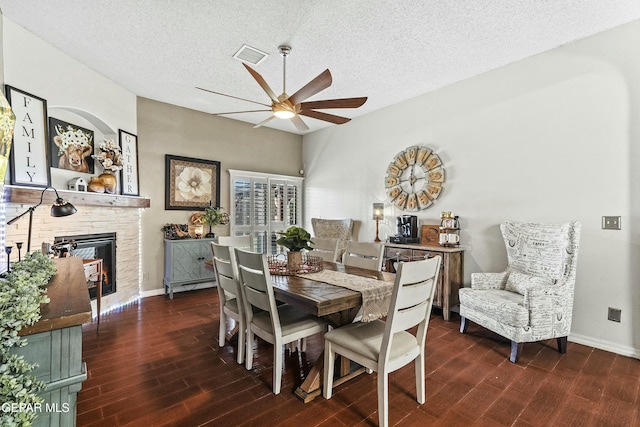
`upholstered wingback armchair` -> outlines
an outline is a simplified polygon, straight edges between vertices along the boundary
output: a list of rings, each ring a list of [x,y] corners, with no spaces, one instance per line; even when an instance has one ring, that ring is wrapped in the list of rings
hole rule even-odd
[[[513,222],[506,222],[500,225],[507,251],[508,263],[506,271],[499,273],[473,273],[471,277],[471,287],[459,289],[461,324],[461,332],[466,333],[468,321],[472,321],[494,332],[511,340],[511,363],[517,361],[523,343],[557,338],[559,353],[565,353],[571,325],[580,230],[580,222],[555,225]]]

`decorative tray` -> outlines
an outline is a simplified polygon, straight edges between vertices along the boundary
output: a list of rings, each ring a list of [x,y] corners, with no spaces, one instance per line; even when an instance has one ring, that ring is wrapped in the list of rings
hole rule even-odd
[[[286,254],[279,254],[277,255],[272,255],[267,257],[269,266],[270,273],[273,275],[280,275],[284,276],[318,272],[323,270],[323,259],[319,257],[302,254],[302,262],[298,269],[288,265]]]

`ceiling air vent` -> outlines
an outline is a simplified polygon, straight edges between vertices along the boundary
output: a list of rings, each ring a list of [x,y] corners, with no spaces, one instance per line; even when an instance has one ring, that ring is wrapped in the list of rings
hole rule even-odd
[[[264,52],[252,47],[245,44],[232,56],[236,59],[254,65],[258,65],[265,59],[268,57],[268,54]]]

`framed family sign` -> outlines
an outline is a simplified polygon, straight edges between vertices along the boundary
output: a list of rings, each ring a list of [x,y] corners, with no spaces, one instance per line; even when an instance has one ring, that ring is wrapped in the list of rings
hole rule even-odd
[[[202,210],[210,206],[218,206],[220,195],[220,162],[216,161],[176,156],[166,154],[165,177],[165,210]]]
[[[6,95],[16,118],[13,136],[13,145],[10,152],[11,175],[10,184],[40,187],[46,187],[50,185],[50,172],[47,151],[47,105],[46,100],[11,86],[6,85]]]
[[[139,182],[138,161],[137,136],[123,130],[119,130],[119,134],[120,144],[123,162],[123,166],[121,173],[122,194],[126,195],[139,196]]]

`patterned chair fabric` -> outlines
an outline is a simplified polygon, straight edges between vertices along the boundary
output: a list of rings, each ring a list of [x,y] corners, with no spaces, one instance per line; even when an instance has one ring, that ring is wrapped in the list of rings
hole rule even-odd
[[[351,240],[351,238],[353,231],[353,219],[328,219],[312,218],[311,221],[315,237],[333,239],[337,239],[339,243],[338,246],[338,253],[336,259],[341,260],[346,247],[346,243]]]
[[[506,271],[499,273],[473,273],[471,277],[471,287],[459,289],[461,324],[461,332],[465,332],[468,319],[512,341],[511,361],[516,362],[521,343],[557,338],[561,353],[566,350],[566,340],[571,328],[577,259],[580,235],[580,223],[575,221],[567,224],[545,224],[506,222],[500,226],[507,251],[508,265]]]

